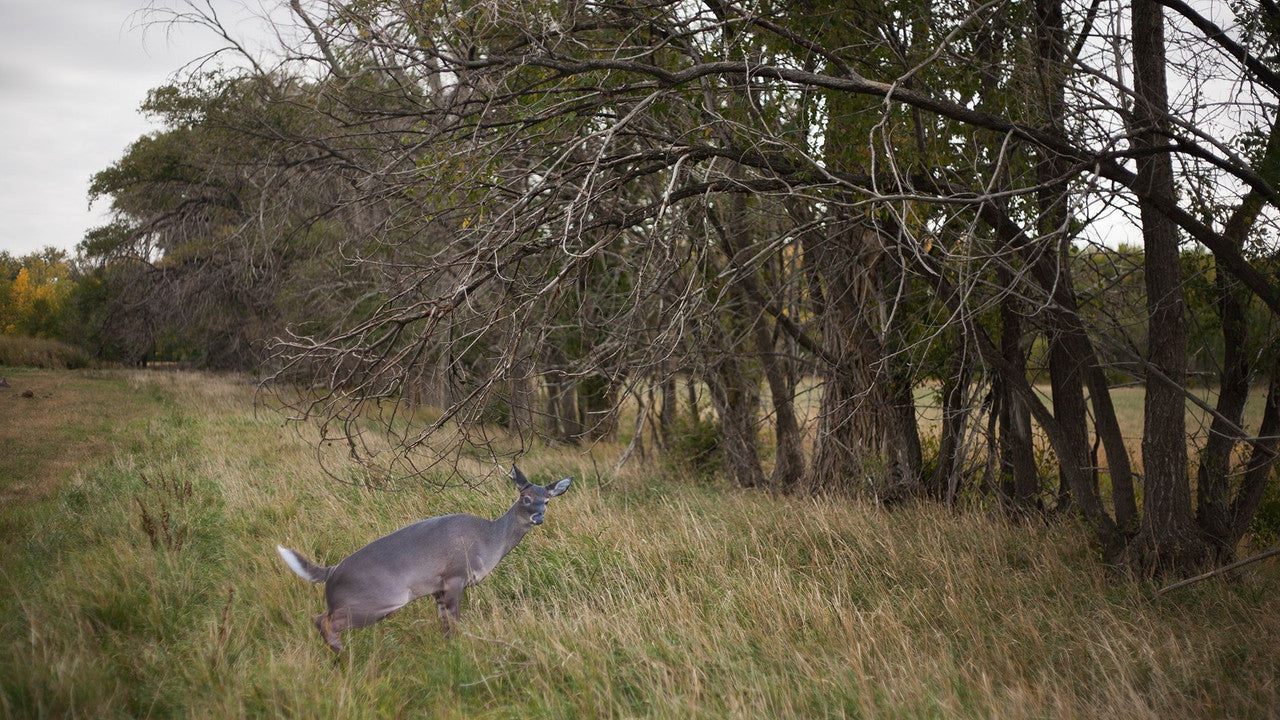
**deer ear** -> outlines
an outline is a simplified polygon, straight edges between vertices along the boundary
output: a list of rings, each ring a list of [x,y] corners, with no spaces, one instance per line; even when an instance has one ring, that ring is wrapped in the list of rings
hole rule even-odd
[[[513,483],[517,490],[522,492],[526,489],[531,486],[531,484],[521,471],[513,464],[510,476]]]
[[[549,497],[555,497],[565,492],[568,488],[571,482],[571,478],[565,478],[555,483],[545,486]]]

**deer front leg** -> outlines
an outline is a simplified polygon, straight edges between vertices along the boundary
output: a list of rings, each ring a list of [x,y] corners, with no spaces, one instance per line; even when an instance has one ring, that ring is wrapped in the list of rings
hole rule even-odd
[[[445,580],[442,590],[434,594],[437,604],[444,633],[446,637],[453,635],[459,622],[460,614],[460,603],[465,583],[460,579]]]

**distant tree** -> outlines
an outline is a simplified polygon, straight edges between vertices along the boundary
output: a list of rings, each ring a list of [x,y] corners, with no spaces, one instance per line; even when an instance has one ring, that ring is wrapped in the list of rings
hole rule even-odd
[[[61,337],[61,317],[66,300],[75,286],[73,271],[65,251],[49,247],[16,259],[7,253],[0,257],[0,329],[4,334],[50,338]]]
[[[291,115],[278,107],[265,117],[260,110],[288,95],[290,84],[273,78],[233,79],[213,73],[152,91],[143,109],[165,123],[165,129],[138,139],[118,162],[94,175],[90,189],[91,199],[110,198],[113,221],[88,233],[78,250],[97,267],[98,279],[110,298],[97,317],[102,339],[138,360],[156,353],[214,368],[254,368],[263,360],[266,341],[283,333],[290,323],[320,328],[332,317],[350,312],[342,303],[352,298],[346,287],[359,276],[336,272],[343,259],[330,253],[330,243],[342,241],[348,223],[379,220],[376,208],[334,212],[327,201],[317,206],[311,199],[325,194],[333,183],[319,182],[306,172],[289,173],[287,167],[310,154],[304,147],[287,151],[274,142]],[[253,127],[237,127],[238,118],[254,118]]]

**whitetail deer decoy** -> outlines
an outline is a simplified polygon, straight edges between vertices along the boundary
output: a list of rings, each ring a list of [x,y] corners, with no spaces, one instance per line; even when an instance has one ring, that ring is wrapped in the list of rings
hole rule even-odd
[[[325,583],[327,610],[313,620],[325,642],[334,652],[341,652],[340,633],[347,628],[371,625],[415,599],[428,595],[435,597],[446,636],[452,633],[459,618],[462,590],[481,581],[517,545],[532,526],[543,523],[547,500],[565,492],[571,483],[570,477],[545,486],[534,485],[513,465],[510,477],[521,495],[501,518],[490,520],[466,514],[452,514],[419,521],[369,543],[330,568],[318,566],[289,549],[277,545],[278,552],[289,567],[301,577],[315,583]]]

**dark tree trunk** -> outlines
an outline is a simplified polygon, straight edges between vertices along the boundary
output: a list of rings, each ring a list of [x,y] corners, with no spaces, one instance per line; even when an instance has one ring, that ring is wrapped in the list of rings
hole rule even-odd
[[[823,282],[823,342],[826,358],[835,359],[823,368],[823,389],[814,450],[806,484],[813,491],[869,492],[888,503],[921,493],[921,455],[910,371],[900,360],[887,359],[881,325],[881,237],[873,229],[854,223],[822,246],[820,264]]]
[[[951,366],[941,388],[942,402],[942,424],[940,433],[938,454],[933,475],[929,483],[929,494],[938,499],[953,502],[960,487],[963,461],[963,440],[969,408],[965,401],[967,397],[972,373],[971,366],[962,337],[958,337],[953,343]]]
[[[862,228],[849,228],[807,250],[821,254],[819,264],[824,291],[821,316],[823,345],[827,356],[834,359],[821,369],[823,385],[814,450],[806,482],[808,489],[817,492],[845,492],[876,491],[881,480],[879,416],[873,363],[884,355],[866,316],[874,312],[874,272],[880,248],[867,246],[868,238]]]
[[[1048,337],[1050,374],[1054,412],[1063,430],[1066,447],[1057,449],[1059,465],[1070,463],[1077,472],[1092,473],[1088,441],[1087,408],[1084,396],[1085,359],[1077,351],[1070,321],[1059,317]],[[1037,179],[1038,233],[1044,246],[1041,257],[1058,259],[1055,282],[1064,282],[1070,295],[1071,260],[1069,244],[1065,238],[1067,215],[1065,189],[1061,183],[1066,174],[1066,161],[1054,152],[1043,152],[1036,166]],[[1035,0],[1036,24],[1037,72],[1041,85],[1043,111],[1048,124],[1061,132],[1065,114],[1063,27],[1061,0]],[[1066,471],[1060,468],[1060,477],[1066,477]],[[1060,309],[1074,313],[1075,307]]]
[[[767,485],[776,490],[793,491],[800,485],[804,471],[800,432],[794,409],[795,380],[787,357],[778,350],[778,342],[765,319],[767,313],[762,289],[756,279],[757,268],[744,262],[738,255],[754,247],[751,240],[753,229],[749,221],[745,195],[739,194],[730,202],[726,220],[722,221],[714,210],[708,208],[707,217],[715,230],[728,263],[737,274],[730,289],[742,314],[735,322],[751,335],[755,351],[769,388],[776,446],[774,467]],[[744,341],[731,351],[744,354],[747,345]]]
[[[1066,478],[1069,472],[1091,478],[1095,477],[1088,438],[1087,409],[1083,391],[1084,369],[1082,356],[1075,352],[1065,329],[1059,327],[1049,337],[1049,368],[1052,391],[1053,413],[1062,429],[1063,444],[1054,448],[1058,455],[1060,477]],[[1084,502],[1085,498],[1080,497],[1081,488],[1069,486],[1065,481],[1059,491],[1068,490],[1076,502]],[[1088,502],[1099,501],[1097,484],[1092,481],[1083,490],[1089,494]]]
[[[908,369],[900,365],[888,371],[884,386],[887,391],[885,422],[882,433],[885,460],[887,464],[886,486],[880,494],[890,500],[906,499],[919,495],[923,488],[923,463],[914,393],[914,379]]]
[[[1277,458],[1277,450],[1280,445],[1280,361],[1271,365],[1271,378],[1262,420],[1258,432],[1259,439],[1254,445],[1238,490],[1229,510],[1230,524],[1229,532],[1222,546],[1233,553],[1236,546],[1247,531],[1261,503],[1266,486]],[[1229,557],[1221,557],[1225,561]]]
[[[776,447],[774,467],[770,477],[770,487],[787,492],[796,490],[802,481],[804,470],[804,461],[800,431],[794,407],[795,381],[787,358],[778,352],[775,339],[763,320],[756,324],[755,334],[758,351],[763,366],[773,408],[773,420]]]
[[[1211,422],[1205,446],[1200,456],[1197,481],[1197,521],[1207,540],[1214,544],[1219,560],[1230,561],[1234,551],[1230,488],[1234,452],[1241,435],[1237,429],[1241,426],[1251,384],[1246,345],[1248,332],[1240,290],[1235,280],[1220,271],[1216,277],[1219,315],[1224,343],[1224,355],[1215,414]]]
[[[559,441],[575,443],[580,441],[584,436],[583,428],[578,420],[578,410],[576,406],[574,388],[566,382],[565,366],[567,362],[562,348],[548,343],[542,350],[542,378],[546,393],[545,433],[549,437]]]
[[[661,380],[661,407],[659,415],[659,435],[664,446],[669,446],[674,429],[678,414],[678,405],[675,374],[669,373]]]
[[[874,491],[879,482],[878,464],[872,461],[879,448],[874,412],[867,396],[868,378],[855,363],[847,363],[840,366],[825,368],[814,450],[805,483],[807,491],[819,493]]]
[[[996,372],[992,382],[992,413],[987,430],[988,453],[999,460],[993,464],[999,479],[988,477],[988,490],[998,490],[1005,507],[1015,512],[1023,512],[1038,504],[1038,482],[1030,412],[1015,390],[1012,381]],[[1015,287],[1014,259],[1008,239],[998,231],[995,238],[999,252],[1008,259],[996,266],[996,277],[1001,294],[1000,313],[999,351],[1007,367],[1025,379],[1027,373],[1024,340],[1024,325],[1021,313],[1021,289]],[[990,61],[980,66],[981,92],[985,102],[998,108],[1005,90],[1001,62],[1009,38],[1005,23],[983,24],[976,34],[976,48]],[[1037,57],[1043,60],[1036,66],[1048,96],[1061,100],[1061,73],[1050,74],[1044,60],[1051,60],[1059,48],[1057,44],[1043,41],[1051,19],[1037,15],[1038,29]],[[1001,189],[1008,190],[1011,186],[1007,164],[992,159],[989,172],[1000,179]],[[1061,122],[1061,107],[1046,101],[1045,115],[1056,128]],[[989,148],[993,159],[1003,156],[994,138]],[[1002,200],[993,200],[1002,215],[1007,215],[1007,204]],[[1055,92],[1048,92],[1048,86],[1055,87]]]
[[[998,396],[999,433],[1001,489],[1004,500],[1019,512],[1038,507],[1038,481],[1030,412],[1026,404],[1016,392],[1011,379],[997,374],[994,390]],[[1011,371],[1026,377],[1026,361],[1022,343],[1022,320],[1017,297],[1010,293],[1001,298],[1001,312],[1000,354]],[[1002,267],[999,274],[1002,285],[1008,288],[1012,283],[1012,274]]]
[[[1222,330],[1224,357],[1219,382],[1220,392],[1206,445],[1201,453],[1197,481],[1197,521],[1207,541],[1211,542],[1218,562],[1227,563],[1234,559],[1235,550],[1255,511],[1274,460],[1277,415],[1274,403],[1278,367],[1270,368],[1270,386],[1263,420],[1248,463],[1233,499],[1234,454],[1240,440],[1245,439],[1241,433],[1244,411],[1253,382],[1252,358],[1260,353],[1251,340],[1246,314],[1251,296],[1239,280],[1217,265],[1215,272],[1218,316]],[[1263,205],[1263,196],[1254,189],[1244,196],[1226,224],[1222,235],[1234,248],[1242,249]],[[1280,133],[1273,124],[1264,156],[1259,165],[1265,177],[1272,177],[1280,168]]]
[[[585,436],[585,429],[579,421],[579,414],[574,390],[561,381],[558,385],[556,398],[558,418],[563,440],[575,443],[580,442]]]
[[[1039,219],[1038,232],[1046,244],[1040,256],[1041,261],[1058,255],[1059,267],[1050,272],[1040,272],[1037,279],[1054,300],[1054,331],[1049,338],[1055,413],[1063,424],[1069,461],[1094,480],[1090,486],[1096,495],[1097,470],[1095,454],[1089,450],[1087,412],[1083,392],[1087,386],[1094,412],[1095,428],[1106,449],[1117,523],[1122,530],[1131,529],[1137,518],[1128,453],[1112,408],[1109,388],[1079,314],[1075,294],[1070,282],[1070,251],[1065,238],[1068,222],[1066,177],[1071,173],[1070,161],[1045,149],[1037,165]],[[1046,123],[1065,137],[1066,94],[1064,77],[1068,63],[1062,0],[1035,0],[1036,23],[1035,28],[1037,68]]]
[[[534,432],[536,392],[536,378],[534,374],[534,364],[531,356],[524,354],[513,364],[510,381],[510,404],[509,423],[511,428],[520,433]]]
[[[1127,449],[1121,436],[1105,378],[1079,312],[1077,299],[1071,285],[1069,256],[1064,248],[1056,252],[1043,244],[1035,248],[1023,231],[994,205],[984,205],[980,210],[983,218],[999,235],[1002,243],[1018,249],[1032,276],[1045,295],[1050,324],[1050,368],[1057,415],[1057,393],[1069,391],[1058,387],[1059,382],[1069,388],[1086,381],[1091,392],[1098,431],[1106,448],[1118,515],[1128,518],[1136,516],[1131,471]],[[1094,473],[1088,441],[1087,427],[1079,425],[1081,418],[1087,418],[1082,389],[1077,388],[1068,402],[1073,404],[1067,414],[1076,429],[1063,432],[1060,439],[1074,449],[1067,448],[1065,454],[1076,457],[1077,464],[1072,472]],[[1077,493],[1070,482],[1061,484],[1060,503],[1069,499],[1067,493]],[[1062,459],[1065,450],[1054,441],[1054,451],[1058,454],[1060,474],[1068,471]],[[1091,482],[1082,489],[1090,491]]]
[[[577,386],[577,402],[579,414],[579,423],[587,438],[594,440],[611,439],[615,435],[617,423],[617,405],[615,391],[609,378],[601,375],[592,375],[581,380]]]
[[[1060,453],[1069,445],[1061,424],[1036,393],[1024,373],[1019,373],[1005,359],[982,327],[974,326],[970,331],[977,349],[986,364],[994,369],[1019,397],[1042,428],[1055,451]],[[1117,560],[1123,548],[1122,538],[1113,519],[1106,511],[1096,494],[1089,492],[1090,482],[1089,476],[1081,472],[1080,466],[1065,462],[1061,466],[1064,473],[1063,482],[1080,501],[1079,505],[1082,516],[1094,531],[1104,557],[1109,562]],[[916,255],[916,260],[921,263],[925,272],[938,279],[938,294],[951,312],[959,312],[962,300],[935,262],[926,255]]]
[[[1095,430],[1105,449],[1116,522],[1122,533],[1131,537],[1137,530],[1138,514],[1130,458],[1115,412],[1110,393],[1110,387],[1104,372],[1098,363],[1091,343],[1082,350],[1090,358],[1086,377],[1094,412]]]
[[[759,420],[759,375],[747,366],[748,360],[733,352],[724,354],[707,375],[707,383],[714,407],[718,415],[726,476],[730,481],[743,488],[758,488],[767,485],[760,460],[757,437],[757,424]]]
[[[1133,118],[1133,144],[1138,153],[1137,168],[1141,217],[1145,248],[1145,275],[1149,331],[1148,367],[1144,411],[1143,459],[1145,480],[1144,506],[1139,531],[1130,548],[1129,559],[1136,567],[1156,571],[1190,572],[1206,560],[1206,547],[1193,520],[1187,462],[1184,388],[1187,363],[1187,341],[1177,226],[1146,198],[1153,197],[1174,198],[1173,170],[1164,133],[1168,128],[1165,52],[1162,9],[1154,0],[1134,0],[1131,7],[1133,43],[1135,98]]]

